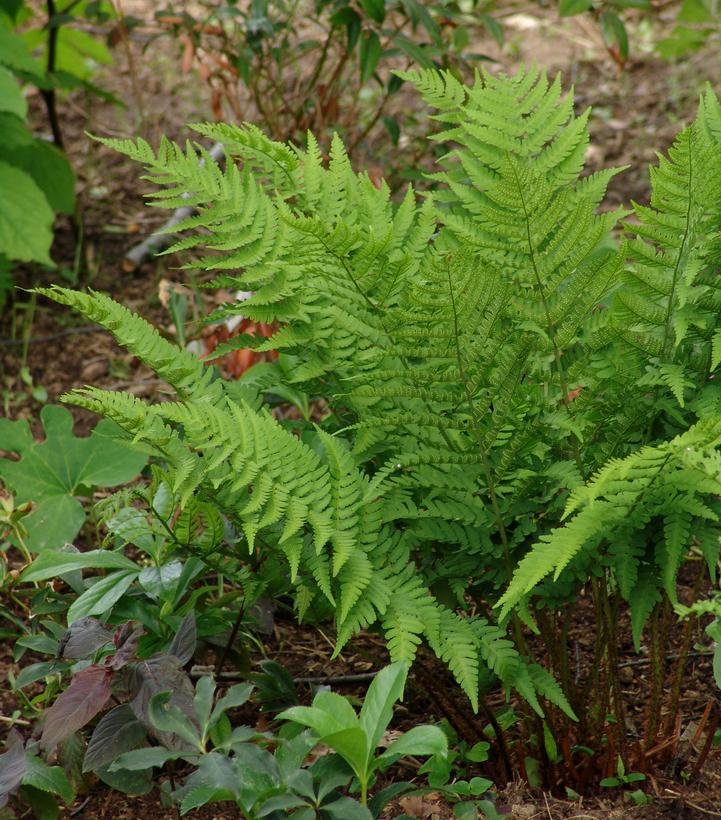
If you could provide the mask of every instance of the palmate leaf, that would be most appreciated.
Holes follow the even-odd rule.
[[[131,480],[140,472],[146,461],[145,457],[117,438],[118,429],[111,423],[102,420],[87,439],[73,436],[73,422],[71,414],[62,407],[47,405],[40,411],[46,439],[39,443],[35,442],[27,422],[0,419],[0,439],[3,449],[19,456],[19,461],[0,458],[0,478],[15,492],[18,502],[32,501],[34,509],[24,520],[28,533],[27,547],[34,552],[61,547],[75,538],[85,518],[84,510],[75,496],[87,488],[118,485]]]

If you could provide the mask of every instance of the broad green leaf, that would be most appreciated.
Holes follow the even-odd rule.
[[[12,260],[39,262],[48,266],[53,267],[49,252],[53,237],[52,230],[54,215],[45,196],[29,174],[7,163],[0,161],[0,190],[3,194],[0,198],[0,253]],[[0,42],[0,53],[3,46]]]
[[[69,609],[67,615],[68,624],[72,624],[75,620],[93,615],[102,615],[109,612],[113,606],[124,594],[138,576],[138,570],[122,570],[111,574],[97,581],[78,598],[73,603]]]
[[[87,439],[73,436],[73,418],[65,407],[47,405],[40,411],[46,439],[38,443],[33,441],[27,421],[0,419],[0,439],[5,449],[18,454],[20,460],[0,459],[0,478],[15,491],[18,503],[32,500],[35,510],[23,521],[29,532],[28,548],[36,552],[59,547],[73,540],[82,525],[85,513],[74,495],[88,487],[99,486],[113,486],[127,482],[136,476],[145,464],[146,457],[136,452],[126,443],[111,437],[118,429],[112,422],[101,421]],[[2,176],[2,163],[0,163],[0,180]]]
[[[367,808],[351,798],[347,797],[342,797],[332,802],[323,805],[322,812],[324,816],[333,820],[371,820],[374,816]],[[314,812],[313,817],[316,817]]]
[[[10,31],[0,24],[0,64],[4,65],[14,71],[25,73],[37,79],[41,78],[44,73],[40,64],[33,58],[29,49],[22,37]]]
[[[428,725],[420,725],[414,727],[390,744],[382,755],[381,759],[399,755],[403,756],[446,755],[448,747],[448,742],[445,734],[439,727]]]
[[[260,807],[255,812],[255,816],[259,818],[266,817],[272,814],[276,817],[280,816],[275,812],[282,812],[281,816],[293,816],[289,810],[306,806],[307,802],[298,796],[291,794],[279,794],[270,797],[266,800],[263,800]]]
[[[167,599],[171,597],[174,593],[178,580],[182,574],[183,566],[182,562],[177,559],[159,567],[147,567],[142,570],[138,579],[140,584],[146,592],[158,598]]]
[[[395,703],[402,698],[408,667],[405,662],[396,662],[386,667],[379,672],[372,681],[366,694],[360,715],[360,724],[368,738],[369,754],[373,754],[393,716],[393,708]]]
[[[249,684],[235,684],[218,700],[213,709],[208,724],[211,729],[221,718],[225,712],[231,709],[236,708],[246,703],[253,690],[253,686]]]
[[[28,785],[22,787],[20,791],[22,797],[30,806],[31,816],[36,820],[58,820],[60,815],[59,808],[56,797],[50,793],[37,789],[32,786]]]
[[[75,792],[64,771],[60,766],[50,766],[38,757],[28,754],[26,758],[27,768],[23,780],[23,784],[60,796],[67,805],[71,804],[75,796]]]
[[[56,662],[40,662],[29,665],[23,668],[18,675],[15,681],[15,687],[20,689],[47,676],[57,670]]]
[[[8,112],[15,115],[21,119],[25,119],[27,112],[27,104],[24,96],[16,79],[7,69],[0,67],[0,111]]]
[[[366,780],[369,769],[369,761],[374,751],[369,746],[366,733],[357,725],[322,737],[322,742],[334,750],[348,763],[359,778]]]
[[[208,723],[211,713],[215,689],[215,683],[212,676],[204,676],[199,679],[196,685],[196,690],[194,698],[194,705],[201,727],[205,727]]]
[[[163,732],[167,732],[175,735],[197,748],[200,743],[200,738],[195,726],[177,706],[171,702],[172,692],[160,692],[150,699],[148,713],[153,726]]]
[[[382,51],[381,44],[377,34],[371,31],[365,31],[361,39],[360,48],[360,75],[362,83],[366,83],[372,76],[379,62]]]
[[[154,785],[152,768],[133,771],[126,769],[112,770],[106,765],[94,769],[94,773],[99,777],[102,782],[114,789],[127,795],[136,796],[144,795],[151,791]]]
[[[313,707],[296,706],[285,710],[277,715],[278,719],[283,720],[289,720],[308,727],[320,738],[332,734],[346,728],[333,716],[321,709]]]
[[[190,811],[208,804],[216,802],[231,801],[235,799],[235,795],[233,791],[212,786],[198,786],[185,794],[181,802],[180,809],[181,815],[185,815]]]
[[[137,570],[137,565],[122,554],[103,550],[94,550],[82,553],[74,553],[62,551],[48,550],[39,555],[33,562],[21,575],[21,581],[41,581],[57,577],[66,573],[89,568],[102,569]]]
[[[186,757],[194,758],[199,753],[186,750],[170,750],[163,747],[148,747],[131,751],[120,755],[113,763],[108,766],[109,771],[125,770],[130,771],[140,771],[148,769],[161,767],[167,762]]]
[[[56,212],[72,214],[75,208],[75,175],[65,155],[57,148],[46,140],[34,139],[30,143],[9,150],[3,158],[12,165],[20,168],[30,175],[44,194],[51,208]]]
[[[344,697],[336,693],[328,691],[320,691],[314,696],[312,707],[321,709],[333,717],[340,726],[347,727],[352,727],[358,724],[358,718],[350,702]]]

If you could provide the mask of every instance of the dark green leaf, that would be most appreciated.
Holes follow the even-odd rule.
[[[601,16],[602,33],[606,44],[609,49],[617,46],[620,58],[624,62],[628,57],[628,39],[626,30],[623,22],[618,15],[613,12],[604,12]]]
[[[104,550],[94,550],[82,553],[74,553],[56,550],[47,550],[37,557],[21,576],[21,581],[41,581],[56,577],[75,570],[91,568],[96,569],[116,569],[137,571],[138,567],[129,559],[122,554]]]
[[[379,61],[382,52],[382,48],[378,36],[375,32],[371,32],[365,31],[361,40],[359,61],[361,82],[366,83],[374,73]]]
[[[38,757],[26,755],[27,770],[23,779],[23,784],[60,796],[67,805],[71,804],[75,798],[74,790],[61,766],[50,766]]]
[[[373,20],[378,23],[383,23],[385,16],[385,0],[360,0],[360,5]]]
[[[76,438],[73,434],[73,418],[65,407],[46,405],[40,413],[45,433],[45,441],[34,443],[26,420],[12,421],[0,418],[0,440],[7,442],[6,449],[20,456],[19,460],[0,459],[0,476],[15,492],[19,503],[32,499],[35,508],[24,522],[30,534],[28,545],[34,551],[56,548],[75,537],[84,519],[84,511],[74,496],[82,487],[111,486],[124,483],[135,477],[145,464],[146,457],[136,452],[125,443],[113,437],[119,429],[111,422],[101,421],[88,438]],[[2,216],[0,216],[0,250],[2,250]],[[36,233],[38,213],[33,213]],[[0,179],[2,175],[2,166],[0,162]]]
[[[588,11],[592,6],[592,0],[559,0],[559,14],[561,17],[574,16]]]
[[[45,195],[50,206],[56,212],[72,214],[75,208],[75,175],[65,155],[51,143],[41,139],[34,139],[31,144],[25,145],[8,152],[5,159],[29,174]]]

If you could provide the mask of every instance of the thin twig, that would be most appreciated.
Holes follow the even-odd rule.
[[[377,674],[376,670],[368,672],[339,675],[302,676],[293,678],[294,683],[301,684],[328,684],[333,685],[362,683],[373,679]],[[190,677],[195,678],[207,677],[215,672],[212,666],[195,665],[191,668]],[[221,680],[247,680],[248,674],[235,672],[221,672],[214,676]]]
[[[700,652],[690,652],[685,655],[678,653],[664,655],[666,660],[674,660],[683,657],[707,657],[712,655],[713,651],[704,651]],[[648,664],[652,662],[652,658],[641,658],[632,660],[619,664],[619,668],[629,667]]]
[[[16,718],[0,715],[0,722],[5,723],[11,725],[15,725],[30,726],[31,722],[27,720],[20,718]]]

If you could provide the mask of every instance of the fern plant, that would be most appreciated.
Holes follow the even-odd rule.
[[[719,397],[713,376],[720,359],[717,275],[721,218],[721,107],[709,88],[697,116],[652,174],[652,205],[629,212],[602,210],[601,201],[616,168],[584,176],[588,113],[574,114],[573,99],[535,67],[508,78],[482,74],[467,88],[448,72],[403,73],[438,112],[438,139],[448,150],[435,177],[438,187],[420,203],[412,188],[395,204],[387,187],[353,172],[339,138],[332,140],[327,163],[311,134],[306,150],[269,141],[254,126],[198,125],[198,134],[224,143],[228,159],[223,169],[201,148],[162,141],[157,153],[144,141],[105,141],[147,166],[149,179],[162,186],[150,196],[162,208],[191,203],[198,213],[173,229],[183,234],[168,252],[195,251],[193,264],[213,274],[212,285],[253,291],[251,299],[219,308],[208,321],[239,314],[278,327],[272,338],[239,337],[215,353],[239,346],[279,350],[292,384],[329,402],[331,413],[297,437],[264,408],[251,382],[230,383],[106,297],[56,288],[42,292],[98,321],[177,390],[177,401],[151,406],[131,396],[86,387],[66,399],[112,418],[163,465],[180,502],[213,503],[235,527],[234,554],[275,553],[286,561],[299,617],[325,609],[335,617],[339,650],[360,628],[381,627],[393,660],[413,661],[423,641],[447,664],[475,707],[495,679],[523,696],[536,714],[550,720],[549,703],[599,737],[604,721],[589,726],[588,698],[613,684],[617,651],[615,614],[622,598],[630,603],[636,644],[660,598],[675,602],[678,569],[697,543],[713,576],[717,560]],[[588,680],[576,686],[568,671],[567,619],[587,583],[603,625]],[[531,632],[541,633],[561,684],[527,650]]]

